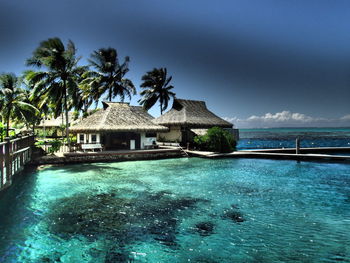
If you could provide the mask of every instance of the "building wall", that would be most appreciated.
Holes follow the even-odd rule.
[[[182,140],[182,136],[181,127],[179,126],[170,126],[169,128],[169,132],[162,133],[157,133],[157,140],[159,141],[176,142],[181,142]]]
[[[146,134],[147,133],[143,132],[141,134],[140,132],[141,137],[141,141],[140,145],[142,150],[143,148],[144,150],[145,146],[150,145],[152,145],[154,140],[155,142],[157,139],[157,137],[152,137],[154,136],[150,137],[146,136]]]
[[[77,143],[82,143],[80,144],[89,143],[100,143],[101,141],[101,137],[99,133],[78,133],[77,136]],[[92,140],[92,136],[95,135],[96,135],[96,142],[93,142]],[[83,135],[83,137],[84,135],[83,142],[80,137]]]
[[[111,132],[107,133],[103,133],[103,139],[102,143],[103,143],[106,150],[130,149],[131,144],[131,140],[135,140],[135,149],[140,149],[141,145],[140,146],[141,138],[140,133],[134,132]]]
[[[146,133],[142,132],[140,134],[140,149],[144,149],[145,143],[146,145],[146,139],[145,134]]]

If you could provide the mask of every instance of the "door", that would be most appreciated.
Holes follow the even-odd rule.
[[[135,150],[135,140],[130,140],[130,150]]]

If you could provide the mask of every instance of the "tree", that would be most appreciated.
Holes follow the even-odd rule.
[[[222,152],[226,153],[231,152],[235,149],[236,145],[236,141],[234,139],[233,135],[229,132],[219,127],[213,127],[209,129],[208,129],[206,134],[201,136],[195,136],[194,138],[194,142],[197,147],[201,150],[205,150],[215,152]]]
[[[93,94],[93,98],[96,102],[103,94],[107,92],[108,94],[106,97],[109,101],[118,96],[120,97],[121,101],[124,101],[126,95],[131,100],[131,96],[136,94],[136,90],[131,80],[124,77],[129,70],[128,65],[130,60],[127,56],[123,64],[119,64],[118,55],[116,49],[112,48],[102,48],[91,53],[91,58],[89,59],[90,65],[96,69],[96,71],[91,71],[85,75],[85,79],[82,84],[88,83],[90,87],[90,93]]]
[[[41,98],[39,97],[32,96],[32,92],[31,92],[34,88],[34,84],[29,83],[24,77],[23,81],[23,85],[27,88],[24,90],[25,102],[29,103],[35,107],[38,111],[30,117],[30,123],[32,124],[32,128],[33,134],[35,131],[35,126],[39,124],[41,120],[46,118],[52,111],[53,105],[51,105],[47,103],[41,105]],[[44,127],[44,134],[45,132],[45,125]],[[27,125],[27,129],[29,128]],[[41,107],[38,106],[40,105]]]
[[[6,137],[9,137],[9,132],[10,120],[15,120],[27,122],[31,120],[34,115],[36,114],[37,110],[34,106],[27,102],[26,101],[26,94],[24,90],[20,88],[21,80],[15,76],[15,74],[8,73],[0,75],[0,111],[2,116],[6,123]]]
[[[43,71],[26,71],[26,77],[29,82],[35,84],[32,93],[32,97],[40,98],[40,108],[49,103],[55,105],[54,110],[54,115],[56,117],[63,112],[65,113],[66,127],[66,134],[68,145],[70,144],[69,137],[69,124],[68,113],[69,109],[73,107],[75,103],[69,103],[69,100],[72,99],[77,92],[78,86],[78,82],[83,72],[87,70],[87,67],[77,65],[80,58],[76,58],[76,49],[73,42],[69,40],[66,48],[59,38],[49,38],[48,40],[42,41],[37,49],[33,52],[33,56],[27,60],[27,65],[46,69]]]
[[[143,84],[142,82],[141,86],[144,90],[141,91],[140,94],[142,97],[138,102],[143,106],[145,110],[149,110],[159,100],[161,114],[163,114],[163,111],[166,110],[171,97],[174,98],[176,94],[170,90],[175,87],[169,84],[173,77],[167,77],[167,68],[154,68],[153,70],[146,73],[142,78]]]

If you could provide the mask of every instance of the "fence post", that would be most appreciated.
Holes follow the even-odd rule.
[[[21,168],[24,164],[24,152],[21,152],[19,156],[19,165]],[[21,137],[21,143],[20,145],[21,149],[26,147],[26,137],[25,139],[22,135]]]
[[[1,152],[0,150],[0,190],[2,189],[3,185],[4,178],[3,180],[4,174],[4,147],[2,144],[0,147]]]
[[[11,144],[10,139],[11,138],[7,137],[5,139],[6,144],[5,145],[5,161],[6,173],[5,175],[6,179],[6,183],[7,185],[11,185],[12,170],[12,166],[11,149]]]
[[[299,138],[296,138],[296,154],[299,154],[300,152],[300,142]]]

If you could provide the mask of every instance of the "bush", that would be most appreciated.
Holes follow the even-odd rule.
[[[47,145],[51,145],[47,148],[47,152],[50,154],[52,154],[59,151],[61,146],[63,145],[62,141],[58,139],[54,139],[56,140],[52,140],[46,141],[40,140],[35,143],[35,146],[39,147]]]
[[[49,155],[50,154],[52,154],[60,150],[60,148],[62,145],[62,141],[60,140],[56,140],[58,139],[50,141],[51,147],[48,148]]]
[[[0,122],[0,137],[1,141],[3,141],[6,135],[6,130],[2,122]]]
[[[70,143],[77,143],[77,136],[75,135],[69,134],[69,137]],[[67,139],[65,136],[63,140],[64,144],[67,144],[68,142],[67,143]]]
[[[217,127],[214,127],[209,129],[205,135],[201,136],[195,136],[194,138],[194,142],[197,147],[201,150],[205,150],[215,152],[219,152],[224,153],[231,152],[235,149],[236,143],[231,133],[221,128]]]

